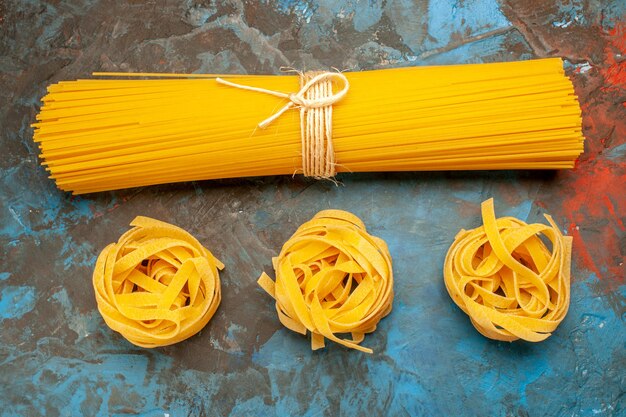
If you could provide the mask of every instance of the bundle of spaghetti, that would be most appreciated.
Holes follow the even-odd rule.
[[[370,235],[361,220],[353,214],[340,210],[323,210],[301,226],[284,245],[278,257],[272,259],[276,275],[275,282],[264,272],[258,280],[259,285],[276,300],[276,309],[280,322],[290,330],[302,334],[311,333],[311,346],[313,350],[324,347],[326,338],[347,347],[372,354],[372,349],[360,346],[365,334],[375,331],[380,320],[391,312],[393,299],[393,281],[392,262],[386,243],[381,239]],[[352,339],[346,339],[338,336],[350,332]]]
[[[221,84],[214,74],[149,74],[93,73],[103,78],[60,82],[49,87],[34,127],[34,138],[41,150],[42,162],[59,188],[76,194],[173,182],[224,178],[292,174],[303,171],[303,151],[299,111],[285,111],[263,129],[256,126],[287,103],[287,99]],[[350,88],[346,96],[331,106],[333,168],[338,172],[523,169],[570,169],[583,150],[580,107],[571,82],[564,72],[559,58],[503,63],[387,69],[343,74]],[[240,85],[287,93],[299,92],[300,75],[231,76],[218,75]],[[342,87],[334,80],[331,88],[335,93]]]
[[[444,279],[447,290],[453,300],[470,318],[473,325],[480,333],[489,338],[504,341],[524,340],[537,343],[548,338],[561,322],[567,313],[570,301],[570,269],[572,245],[572,238],[563,235],[550,216],[544,215],[550,224],[529,224],[512,217],[495,218],[493,198],[482,203],[482,216],[484,225],[469,231],[461,230],[457,235],[447,254],[444,265]],[[551,251],[545,244],[542,236],[551,243]]]
[[[107,246],[98,257],[93,275],[93,282],[98,308],[107,325],[137,346],[151,348],[170,345],[189,338],[201,330],[210,320],[219,306],[221,299],[219,272],[225,266],[187,232],[176,226],[150,218],[139,216],[130,223],[134,227],[122,235],[117,242]]]

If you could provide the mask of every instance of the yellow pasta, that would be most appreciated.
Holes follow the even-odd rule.
[[[563,235],[550,216],[545,215],[550,225],[529,224],[512,217],[495,218],[493,198],[482,203],[483,226],[469,231],[461,230],[449,250],[444,263],[444,279],[447,290],[453,300],[470,318],[475,328],[486,337],[497,340],[510,341],[521,339],[532,342],[539,342],[549,337],[567,314],[570,300],[570,270],[572,238]],[[551,251],[546,247],[541,235],[551,242]]]
[[[326,210],[320,212],[311,220],[303,224],[284,245],[279,256],[272,259],[276,275],[276,282],[263,272],[258,281],[259,285],[276,300],[276,308],[280,322],[292,331],[303,334],[311,331],[311,343],[313,351],[323,347],[325,338],[351,348],[372,354],[371,349],[360,346],[365,334],[373,332],[379,321],[391,312],[393,297],[393,278],[391,258],[384,241],[367,233],[365,226],[359,218],[347,212],[338,210]],[[351,333],[352,339],[341,338],[337,335]]]
[[[205,326],[218,308],[221,298],[218,269],[223,269],[223,264],[186,231],[170,224],[142,216],[135,218],[131,224],[132,228],[120,237],[118,241],[107,246],[98,257],[93,276],[93,282],[98,308],[107,325],[135,345],[148,348],[170,345],[191,337]]]
[[[288,103],[287,99],[220,84],[214,74],[137,74],[99,73],[107,79],[88,79],[65,81],[49,86],[34,128],[34,140],[40,145],[42,162],[59,188],[76,194],[172,182],[220,178],[291,174],[303,171],[303,144],[299,111],[288,110],[263,130],[256,126]],[[345,73],[350,88],[345,97],[332,105],[332,110],[325,113],[332,126],[332,142],[327,150],[337,172],[378,171],[521,169],[569,169],[583,150],[580,109],[571,82],[564,74],[561,59],[543,59],[523,62],[407,68]],[[299,91],[299,76],[221,76],[238,84],[287,93]],[[149,79],[110,79],[124,75],[153,77]],[[333,80],[335,93],[342,87]]]

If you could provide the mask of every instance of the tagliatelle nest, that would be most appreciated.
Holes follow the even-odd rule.
[[[338,210],[326,210],[320,212],[311,220],[303,224],[284,245],[279,256],[273,259],[276,276],[275,283],[263,272],[258,282],[276,301],[276,309],[281,323],[293,331],[303,334],[311,332],[311,343],[314,350],[323,347],[325,338],[351,348],[371,353],[371,349],[360,346],[365,334],[374,331],[379,321],[391,311],[393,298],[393,278],[391,257],[384,241],[367,233],[365,226],[359,218],[347,212]],[[336,335],[350,333],[353,339],[343,339]]]
[[[469,231],[461,230],[449,250],[444,265],[444,278],[446,287],[453,300],[470,318],[475,328],[487,338],[505,341],[523,340],[537,342],[548,338],[567,314],[570,298],[570,270],[572,238],[563,235],[549,215],[544,215],[551,225],[529,224],[511,217],[495,218],[493,198],[482,203],[483,226]],[[541,233],[552,243],[552,250],[548,249],[539,236]]]
[[[218,260],[190,234],[182,229],[167,223],[145,217],[136,217],[130,225],[134,227],[119,238],[118,242],[108,245],[98,257],[93,276],[93,281],[98,308],[108,326],[136,345],[149,348],[170,345],[188,338],[202,329],[212,317],[220,303],[221,297],[218,269],[223,269],[223,264]]]

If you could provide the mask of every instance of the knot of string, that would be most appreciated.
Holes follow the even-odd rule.
[[[258,127],[264,129],[291,108],[300,108],[300,125],[302,148],[302,167],[304,175],[320,179],[328,179],[335,176],[335,157],[332,139],[332,105],[342,99],[347,93],[349,89],[349,83],[345,75],[339,72],[331,72],[311,71],[309,72],[299,73],[301,89],[295,93],[286,93],[234,83],[218,77],[216,81],[221,84],[240,89],[258,92],[288,99],[288,103],[272,115],[258,124]],[[339,81],[344,85],[339,91],[333,92],[333,80]]]

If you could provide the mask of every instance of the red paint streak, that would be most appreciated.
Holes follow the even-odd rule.
[[[568,234],[573,237],[573,253],[580,253],[585,268],[595,273],[600,280],[601,276],[600,272],[594,261],[592,256],[587,248],[583,239],[576,224],[572,223],[570,225]]]
[[[573,170],[559,175],[558,188],[547,197],[545,210],[566,221],[568,232],[574,239],[573,258],[574,267],[595,274],[601,282],[600,288],[608,293],[626,283],[626,257],[623,253],[623,241],[626,234],[626,192],[626,162],[619,152],[613,152],[616,148],[626,143],[626,23],[623,19],[610,28],[602,29],[602,59],[593,61],[593,71],[589,71],[584,77],[573,77],[582,110],[585,140],[585,151],[577,161]]]
[[[615,129],[614,127],[607,135],[599,139],[602,145],[604,148],[608,148],[609,146],[609,142],[611,139]]]
[[[109,213],[115,210],[121,206],[119,203],[115,203],[112,207],[107,208],[105,212],[96,212],[94,213],[93,218],[97,218],[102,216],[106,213]]]
[[[605,81],[606,86],[603,90],[626,89],[626,61],[622,59],[618,59],[617,55],[626,56],[626,24],[619,22],[607,32],[608,38],[608,42],[605,51],[605,65],[602,71]]]
[[[626,231],[626,226],[625,228],[624,224],[620,218],[616,213],[613,205],[611,201],[607,195],[604,195],[604,200],[609,212],[614,218],[621,229],[622,231]]]
[[[569,183],[563,185],[563,195],[568,196],[562,200],[562,211],[570,223],[569,230],[574,239],[574,252],[579,255],[574,257],[580,266],[595,273],[599,279],[618,284],[626,282],[620,263],[624,261],[620,253],[620,240],[623,235],[624,225],[615,213],[626,213],[626,194],[622,192],[626,187],[626,172],[623,162],[597,158],[593,156],[578,165]],[[606,204],[610,196],[610,206]]]
[[[607,149],[616,147],[622,144],[626,143],[626,112],[623,107],[621,101],[624,97],[623,92],[617,92],[606,93],[599,97],[583,97],[588,101],[582,105],[584,133],[586,138],[585,149],[585,153],[579,158],[578,162],[582,161],[587,162],[592,159],[596,158]]]

